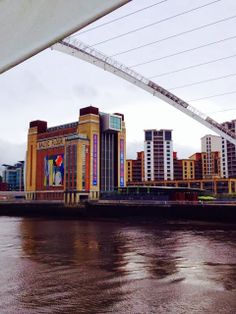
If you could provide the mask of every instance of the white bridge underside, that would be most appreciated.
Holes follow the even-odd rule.
[[[95,49],[90,47],[83,43],[77,40],[72,40],[69,38],[67,38],[62,41],[52,46],[52,50],[53,49],[63,52],[83,60],[99,67],[106,71],[110,72],[141,88],[155,96],[161,99],[165,102],[171,105],[202,124],[207,127],[233,144],[236,145],[236,141],[235,134],[229,130],[225,128],[220,124],[209,117],[200,112],[189,104],[170,92],[160,86],[154,82],[144,77],[140,74],[100,52]]]
[[[4,72],[28,58],[49,47],[60,40],[79,30],[94,21],[130,1],[130,0],[40,0],[0,0],[0,73]]]

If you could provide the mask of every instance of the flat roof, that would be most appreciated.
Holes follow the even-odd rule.
[[[180,187],[166,186],[135,186],[131,185],[133,186],[120,187],[119,189],[137,189],[137,188],[142,189],[147,188],[145,189],[162,190],[168,190],[185,191],[190,191],[188,192],[195,191],[202,192],[206,190],[202,189],[196,188]]]

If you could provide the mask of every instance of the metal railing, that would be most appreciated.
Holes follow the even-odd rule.
[[[98,61],[102,61],[106,64],[110,65],[131,76],[139,81],[141,81],[146,84],[148,85],[149,81],[150,80],[146,78],[139,73],[133,70],[121,63],[104,54],[96,49],[90,46],[89,46],[82,42],[76,39],[73,39],[69,37],[66,38],[59,42],[66,46],[80,50],[82,52],[92,56],[98,60]]]
[[[235,143],[236,136],[233,132],[229,130],[208,116],[198,110],[177,96],[160,86],[154,82],[146,78],[142,75],[121,63],[115,60],[94,48],[78,40],[73,38],[67,37],[58,43],[76,50],[83,54],[87,54],[88,56],[92,56],[95,61],[93,61],[93,65],[97,62],[104,62],[104,70],[106,70],[106,64],[114,68],[114,72],[115,74],[115,69],[127,76],[128,76],[135,80],[144,84],[151,89],[155,96],[155,92],[159,93],[167,98],[173,102],[180,108],[181,107],[191,116],[196,119],[196,117],[201,118],[197,121],[201,120],[206,122],[216,129],[220,130],[224,134],[229,136]]]

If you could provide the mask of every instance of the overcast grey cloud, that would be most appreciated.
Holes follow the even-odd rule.
[[[78,120],[79,108],[90,105],[98,106],[104,112],[124,112],[127,128],[127,157],[135,157],[136,150],[142,149],[143,135],[143,130],[149,128],[173,128],[174,150],[178,151],[179,157],[187,157],[200,149],[200,138],[211,131],[180,112],[147,93],[114,76],[80,60],[56,51],[48,49],[0,76],[0,99],[1,113],[0,136],[0,163],[6,163],[13,162],[24,158],[25,144],[27,140],[27,130],[30,121],[36,119],[46,120],[50,126]],[[133,68],[144,75],[149,77],[222,58],[222,61],[200,66],[158,77],[153,80],[164,87],[169,88],[236,73],[236,57],[223,60],[225,57],[236,54],[236,39],[232,39],[198,49],[196,47],[230,37],[236,36],[236,19],[232,18],[227,21],[196,31],[179,36],[120,55],[115,58],[129,66],[155,59],[160,60]],[[221,19],[236,15],[236,0],[223,0],[219,1],[207,0],[190,1],[186,0],[177,1],[169,0],[148,10],[141,11],[136,14],[89,32],[83,32],[90,28],[117,18],[157,2],[153,0],[133,0],[132,2],[110,14],[80,32],[77,38],[92,45],[141,27],[208,3],[213,3],[205,7],[127,35],[95,46],[96,48],[110,55],[171,36]],[[232,91],[236,89],[236,75],[227,78],[211,81],[201,84],[176,89],[172,91],[185,100],[189,100]],[[236,93],[229,95],[190,102],[198,109],[206,113],[211,111],[211,116],[220,122],[236,118]],[[190,49],[194,50],[184,53],[178,53]],[[171,54],[176,56],[166,57]]]
[[[75,96],[77,95],[79,97],[87,99],[87,97],[98,97],[99,95],[99,90],[91,86],[89,86],[86,84],[82,84],[80,85],[76,85],[73,87],[74,93],[75,91]]]

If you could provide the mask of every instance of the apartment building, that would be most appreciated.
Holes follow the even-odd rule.
[[[172,134],[172,130],[166,129],[157,130],[155,129],[149,129],[144,131],[145,133],[144,149],[145,169],[145,181],[169,180],[173,180],[174,175],[173,162],[173,151]]]

